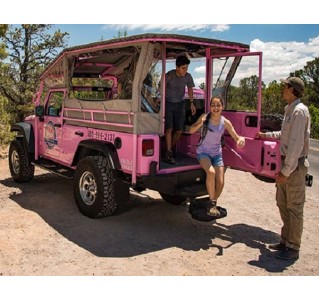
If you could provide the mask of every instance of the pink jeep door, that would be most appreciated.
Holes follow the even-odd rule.
[[[211,80],[211,90],[208,99],[215,95],[223,96],[224,102],[224,108],[223,115],[231,121],[238,134],[245,137],[246,141],[246,146],[241,149],[236,147],[236,144],[227,132],[225,134],[225,145],[223,149],[223,155],[226,166],[264,176],[273,178],[280,169],[279,141],[266,141],[255,138],[260,129],[262,94],[262,53],[258,52],[256,53],[230,54],[223,57],[211,57],[211,61],[208,67],[209,80]]]
[[[39,138],[39,153],[43,156],[49,158],[57,158],[61,155],[62,131],[62,104],[65,94],[64,90],[56,90],[50,92],[45,103],[45,113],[43,118],[43,122],[38,122]]]

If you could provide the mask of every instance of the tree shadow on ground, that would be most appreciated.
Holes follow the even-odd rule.
[[[3,186],[16,188],[16,192],[11,193],[8,197],[25,209],[35,212],[47,223],[64,237],[97,256],[102,257],[130,257],[173,247],[177,247],[189,251],[198,251],[202,249],[217,248],[217,255],[223,255],[224,250],[239,243],[251,248],[259,249],[260,253],[259,260],[247,262],[251,265],[264,269],[270,272],[282,272],[292,263],[276,260],[272,252],[267,249],[266,244],[272,243],[278,239],[278,235],[262,228],[245,224],[239,224],[225,225],[222,218],[216,222],[205,223],[194,220],[188,213],[188,205],[173,206],[160,199],[151,198],[147,195],[131,191],[125,211],[117,215],[101,219],[90,219],[82,215],[77,208],[73,197],[72,182],[52,174],[37,175],[31,182],[24,184],[17,184],[11,179],[5,179],[0,181]],[[220,246],[226,242],[227,246]]]

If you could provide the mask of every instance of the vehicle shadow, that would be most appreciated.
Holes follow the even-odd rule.
[[[37,213],[45,222],[70,241],[99,257],[130,257],[173,247],[177,247],[189,251],[198,251],[202,249],[217,248],[217,255],[222,255],[227,248],[239,243],[251,248],[259,249],[260,253],[259,260],[247,262],[251,265],[259,267],[271,272],[283,272],[291,263],[280,261],[274,258],[274,254],[266,248],[266,244],[272,243],[279,239],[277,234],[259,227],[243,224],[224,225],[223,219],[207,223],[194,220],[188,213],[188,204],[176,206],[167,203],[160,199],[151,198],[147,195],[131,191],[125,211],[117,215],[100,219],[91,219],[83,216],[77,208],[73,197],[72,182],[52,174],[37,175],[32,181],[26,184],[17,184],[11,179],[0,180],[0,184],[6,187],[13,187],[19,192],[12,192],[8,197],[23,208]]]

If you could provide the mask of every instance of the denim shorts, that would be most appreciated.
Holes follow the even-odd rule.
[[[206,158],[210,159],[211,163],[213,167],[223,167],[224,165],[222,154],[222,153],[219,154],[215,156],[210,156],[209,154],[203,153],[199,153],[201,154],[197,154],[197,157],[198,161],[199,161],[204,158]]]

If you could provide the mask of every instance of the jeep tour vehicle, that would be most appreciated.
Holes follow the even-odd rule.
[[[225,108],[222,114],[231,120],[238,134],[246,138],[246,146],[240,150],[225,131],[223,154],[225,166],[251,173],[261,178],[272,179],[280,169],[279,141],[256,139],[256,135],[261,129],[261,112],[262,52],[251,53],[248,45],[233,42],[190,36],[170,34],[142,34],[93,43],[64,49],[46,68],[39,79],[39,88],[34,97],[35,114],[26,118],[24,122],[14,124],[11,129],[17,133],[9,148],[9,164],[11,175],[16,182],[28,182],[33,178],[35,165],[73,180],[74,197],[79,210],[88,217],[95,218],[113,215],[129,197],[130,188],[140,192],[146,189],[158,191],[164,201],[177,205],[188,199],[193,199],[207,195],[205,184],[205,175],[196,158],[196,147],[200,138],[200,132],[189,134],[188,127],[204,112],[209,112],[209,101],[213,95],[223,96]],[[176,162],[173,166],[164,161],[165,145],[165,100],[165,73],[175,67],[176,56],[184,54],[191,60],[190,67],[203,71],[204,90],[195,89],[194,98],[197,111],[195,116],[191,115],[189,101],[186,94],[186,117],[184,134],[176,146]],[[257,83],[253,93],[237,94],[238,87],[244,78],[254,77]]]

